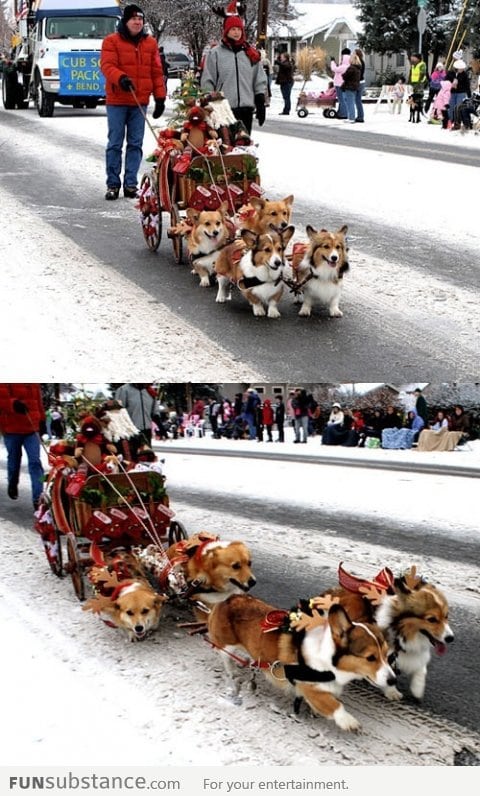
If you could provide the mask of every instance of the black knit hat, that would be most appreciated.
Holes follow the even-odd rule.
[[[134,16],[137,14],[145,16],[143,10],[138,5],[134,4],[129,4],[124,7],[122,19],[125,24]]]

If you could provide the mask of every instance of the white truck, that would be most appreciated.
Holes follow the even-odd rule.
[[[4,109],[27,108],[31,99],[41,117],[53,117],[55,103],[81,108],[94,108],[105,99],[105,82],[99,66],[100,54],[103,39],[109,34],[115,32],[121,13],[117,0],[15,0],[18,25],[18,34],[14,48],[4,68],[2,87],[2,96]]]

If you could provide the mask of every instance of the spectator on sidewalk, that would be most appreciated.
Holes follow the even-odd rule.
[[[333,74],[333,82],[336,89],[338,104],[337,118],[342,119],[347,119],[347,110],[343,90],[343,75],[350,65],[350,60],[351,50],[348,48],[344,48],[341,53],[341,62],[337,65],[334,58],[331,59],[330,64],[330,70]]]
[[[322,445],[338,445],[342,444],[345,438],[344,427],[344,421],[345,417],[340,404],[336,402],[332,404],[331,411],[325,427],[322,434]]]
[[[156,397],[148,390],[149,385],[144,383],[125,383],[115,391],[115,399],[120,402],[127,411],[134,425],[139,429],[139,433],[128,440],[132,457],[136,461],[139,450],[144,446],[151,447],[152,437],[152,422],[153,420],[159,429],[163,426],[159,413],[159,406]]]
[[[420,388],[416,388],[414,391],[415,401],[415,410],[417,414],[422,418],[424,427],[427,427],[428,423],[428,408],[427,403]]]
[[[275,64],[277,68],[276,84],[279,85],[284,103],[282,112],[278,115],[289,115],[291,110],[291,94],[294,83],[294,62],[287,52],[281,52],[275,60]]]
[[[274,411],[270,399],[265,399],[262,409],[262,423],[263,427],[267,432],[267,442],[273,442],[273,437],[272,433],[274,421]]]
[[[425,113],[428,113],[431,106],[434,100],[441,88],[441,82],[445,80],[446,76],[446,71],[442,62],[438,62],[435,67],[430,76],[429,85],[429,93],[425,105]]]
[[[424,62],[422,54],[418,53],[413,53],[410,57],[410,68],[407,82],[412,88],[413,93],[420,93],[423,97],[423,93],[428,84],[428,76],[426,63]]]
[[[14,500],[18,499],[18,488],[22,456],[22,449],[26,449],[34,509],[38,508],[39,501],[43,488],[43,477],[44,473],[40,455],[40,433],[45,425],[45,413],[39,384],[22,384],[0,383],[0,430],[3,435],[5,446],[7,450],[7,473],[8,483],[7,492],[10,499]]]
[[[307,443],[309,419],[309,397],[305,389],[298,388],[292,400],[292,407],[294,414],[294,422],[295,436],[294,443]]]
[[[285,411],[285,406],[282,395],[278,395],[274,409],[275,413],[275,421],[277,428],[278,436],[277,441],[283,443],[285,440],[284,433]]]
[[[362,98],[365,88],[365,59],[363,51],[359,48],[355,48],[354,53],[358,58],[360,63],[360,81],[359,86],[355,94],[355,100],[356,114],[355,121],[358,123],[364,123],[364,110]]]

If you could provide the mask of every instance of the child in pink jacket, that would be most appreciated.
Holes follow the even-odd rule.
[[[338,109],[337,118],[347,118],[347,108],[342,88],[344,80],[343,76],[345,72],[350,65],[350,60],[351,50],[348,48],[344,48],[341,53],[342,57],[341,63],[337,66],[335,59],[332,58],[330,64],[330,69],[333,74],[333,81],[336,91],[338,102]]]

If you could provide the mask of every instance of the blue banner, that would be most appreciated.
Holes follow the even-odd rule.
[[[59,71],[60,85],[59,94],[70,96],[105,96],[105,79],[100,69],[100,52],[83,51],[59,53]]]

